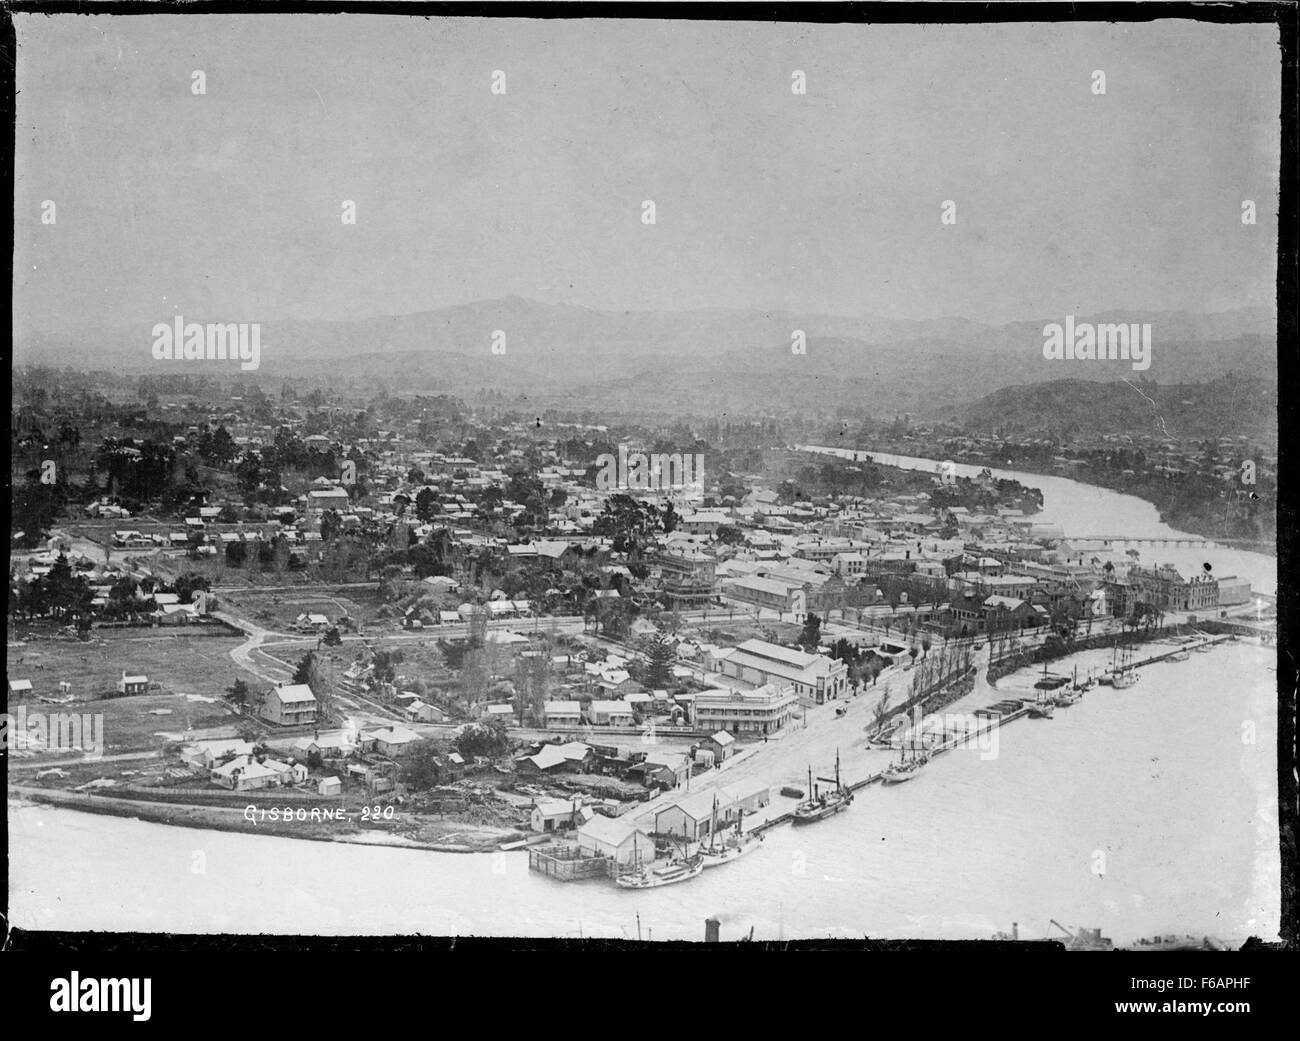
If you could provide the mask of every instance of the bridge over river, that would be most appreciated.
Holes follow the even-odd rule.
[[[1183,535],[1136,536],[1119,534],[1080,535],[1071,534],[1064,537],[1068,543],[1095,542],[1110,545],[1114,543],[1194,547],[1199,546],[1211,547],[1240,545],[1244,546],[1255,545],[1254,540],[1236,539],[1225,539],[1211,540],[1203,537]]]

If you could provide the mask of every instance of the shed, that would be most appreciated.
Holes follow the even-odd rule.
[[[579,817],[582,810],[580,800],[541,800],[533,807],[530,816],[530,827],[535,832],[542,833],[566,830],[576,827],[584,821]]]
[[[736,815],[734,800],[724,789],[698,791],[681,799],[655,814],[655,831],[660,834],[681,836],[693,842],[709,835],[712,824],[715,796],[717,801],[717,821],[720,828]]]
[[[654,844],[649,834],[640,826],[625,818],[615,818],[597,814],[589,821],[580,826],[577,833],[579,849],[586,854],[611,857],[619,867],[632,865],[638,860],[644,862],[654,858]]]

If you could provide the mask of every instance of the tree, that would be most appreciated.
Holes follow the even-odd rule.
[[[342,518],[336,510],[331,509],[323,512],[320,518],[320,535],[323,543],[330,543],[338,534],[342,525]]]
[[[410,791],[421,791],[435,786],[440,782],[443,769],[437,741],[431,739],[427,739],[415,743],[404,760],[398,778]]]
[[[618,596],[593,598],[588,604],[588,611],[594,618],[598,631],[603,631],[605,635],[616,639],[626,634],[637,611],[637,607],[631,600]]]
[[[389,650],[380,650],[375,652],[373,659],[373,674],[376,680],[382,683],[392,683],[396,675],[396,665],[404,661],[404,656],[400,647]]]
[[[249,692],[248,684],[243,680],[237,678],[228,690],[227,699],[233,704],[241,708],[245,707],[248,704]]]
[[[309,683],[312,673],[315,655],[314,652],[308,652],[299,662],[295,669],[292,679],[293,684],[298,685]]]
[[[725,545],[739,545],[743,540],[743,534],[738,527],[731,525],[720,525],[715,531],[714,536],[717,541]]]
[[[820,643],[821,637],[821,617],[811,612],[806,618],[798,640],[799,645],[808,653],[815,653]]]
[[[647,640],[643,648],[647,661],[642,682],[644,686],[652,690],[668,688],[672,682],[672,667],[676,659],[674,648],[669,641],[655,637]]]
[[[464,729],[456,741],[457,750],[468,762],[477,756],[492,758],[503,754],[509,750],[510,743],[505,722],[499,719],[492,719],[482,723],[471,724]]]
[[[432,488],[422,487],[415,497],[415,507],[417,516],[421,521],[428,522],[436,515],[441,512],[441,505],[436,494]]]
[[[201,591],[206,592],[210,590],[210,581],[201,574],[187,573],[177,577],[172,585],[173,591],[180,599],[181,603],[190,603],[193,599],[195,592]]]
[[[465,657],[471,646],[467,641],[460,641],[452,642],[440,638],[437,642],[443,659],[448,668],[457,671],[463,668]]]

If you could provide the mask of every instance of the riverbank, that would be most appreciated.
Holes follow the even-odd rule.
[[[10,784],[9,798],[22,803],[52,805],[94,814],[129,818],[182,827],[316,841],[391,846],[451,853],[482,853],[497,849],[501,843],[522,840],[526,834],[513,829],[499,829],[395,811],[392,818],[384,818],[382,809],[377,817],[331,807],[294,805],[293,799],[226,806],[150,800],[137,792],[128,796],[95,794]]]
[[[127,785],[90,792],[28,785],[11,785],[11,795],[31,803],[43,803],[100,815],[117,816],[182,827],[364,845],[380,845],[454,853],[496,852],[503,843],[519,842],[532,834],[524,829],[498,827],[409,811],[400,807],[377,808],[373,817],[365,806],[342,808],[338,801],[295,792],[255,791],[239,797],[215,790],[192,791]],[[674,789],[628,810],[630,817],[652,825],[655,813],[690,793],[749,779],[767,784],[773,793],[771,809],[753,817],[753,827],[761,827],[788,813],[794,802],[776,794],[783,786],[804,786],[808,768],[824,772],[841,756],[846,783],[857,786],[887,765],[892,752],[872,745],[867,735],[878,729],[877,705],[886,704],[889,718],[910,714],[917,707],[928,716],[951,707],[982,708],[997,698],[987,696],[998,679],[1024,667],[1111,645],[1115,637],[1101,635],[1059,648],[1034,647],[989,667],[986,647],[969,669],[939,689],[919,696],[909,693],[910,673],[892,675],[879,689],[810,709],[806,725],[786,732],[768,743],[750,745],[722,767],[696,778],[686,789]],[[1190,631],[1185,625],[1126,634],[1127,643],[1159,642]]]
[[[1013,471],[1018,478],[1047,478],[1070,481],[1140,499],[1155,508],[1160,522],[1187,534],[1213,541],[1222,541],[1239,550],[1277,557],[1276,527],[1255,531],[1237,525],[1224,531],[1224,502],[1217,498],[1194,504],[1171,500],[1165,491],[1168,481],[1089,469],[1077,473],[1039,467],[1017,460]],[[887,447],[866,449],[869,453],[909,457],[933,455],[964,466],[1008,470],[1007,462],[976,453],[947,453],[940,444],[894,443]],[[1265,515],[1273,521],[1276,516],[1270,512]]]

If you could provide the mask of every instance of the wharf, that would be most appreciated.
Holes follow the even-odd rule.
[[[1177,654],[1189,651],[1197,651],[1229,640],[1231,636],[1219,636],[1217,637],[1208,637],[1198,642],[1183,644],[1168,651],[1133,662],[1126,666],[1127,669],[1137,668],[1169,659]]]
[[[1016,699],[999,703],[1000,706],[1013,704],[1019,706],[1005,711],[997,706],[976,713],[987,717],[987,724],[968,732],[954,733],[930,750],[933,756],[959,747],[1000,726],[1026,715],[1029,710]],[[794,812],[786,812],[763,822],[750,829],[749,833],[757,834],[779,825],[792,821]],[[883,772],[877,771],[859,780],[847,783],[845,787],[854,792],[880,782]]]

